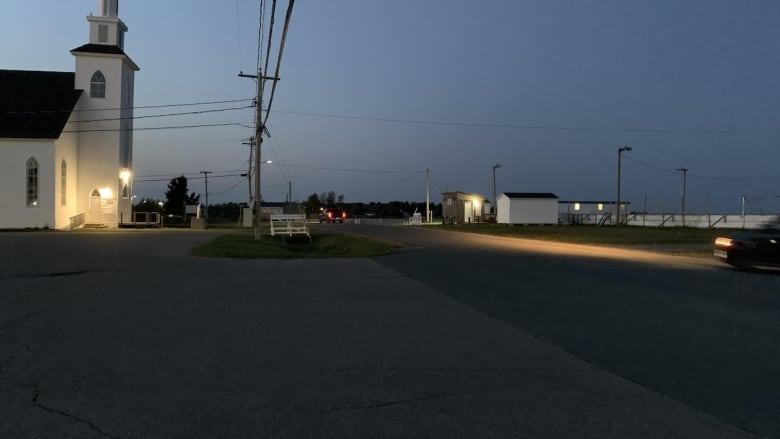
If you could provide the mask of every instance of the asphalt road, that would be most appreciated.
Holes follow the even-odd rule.
[[[669,260],[645,253],[537,243],[397,227],[367,227],[338,224],[316,229],[379,235],[405,244],[400,253],[375,259],[295,261],[207,259],[190,256],[192,247],[215,236],[214,232],[156,231],[76,233],[0,233],[0,438],[54,437],[169,438],[255,437],[604,438],[708,437],[733,438],[778,436],[778,368],[777,325],[779,277],[734,272],[700,261]]]
[[[380,263],[418,281],[439,292],[501,320],[600,367],[763,437],[780,437],[780,275],[772,273],[737,272],[715,261],[676,257],[630,250],[529,241],[398,227],[352,226],[341,230],[403,242],[407,249],[397,254],[379,259]]]

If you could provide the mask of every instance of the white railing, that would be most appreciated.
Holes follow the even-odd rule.
[[[715,214],[686,214],[684,219],[685,227],[702,228],[738,228],[755,229],[767,227],[773,225],[780,226],[780,217],[777,215],[745,215],[735,214],[731,215]],[[640,214],[632,215],[628,218],[627,225],[637,226],[658,227],[679,227],[683,226],[683,216],[680,214]]]
[[[270,232],[272,236],[281,235],[291,236],[296,235],[304,235],[311,239],[305,215],[301,214],[272,214],[270,217]]]
[[[83,227],[85,223],[86,212],[81,212],[69,218],[70,224],[70,230],[74,230],[78,228]]]

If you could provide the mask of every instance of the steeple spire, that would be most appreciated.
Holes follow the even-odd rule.
[[[118,0],[98,0],[98,6],[99,16],[104,17],[118,18]]]
[[[128,30],[126,25],[118,18],[118,0],[98,0],[98,14],[86,17],[90,24],[90,44],[109,45],[118,47],[124,51],[124,33]]]

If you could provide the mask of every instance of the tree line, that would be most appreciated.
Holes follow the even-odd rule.
[[[315,216],[323,209],[329,207],[337,207],[345,210],[350,218],[372,217],[383,218],[406,218],[411,216],[416,212],[425,215],[425,202],[394,201],[388,202],[345,202],[345,197],[342,193],[338,195],[333,191],[319,193],[312,193],[302,204],[307,216]],[[181,176],[171,180],[168,184],[164,200],[148,199],[142,199],[133,205],[133,211],[140,212],[156,212],[167,217],[168,221],[180,219],[186,219],[185,208],[186,204],[199,204],[201,195],[188,191],[187,177]],[[208,217],[211,222],[236,222],[240,218],[242,207],[247,207],[247,203],[227,202],[208,206]],[[431,203],[430,208],[434,217],[441,216],[442,204]]]

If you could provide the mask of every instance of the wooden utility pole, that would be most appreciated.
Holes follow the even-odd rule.
[[[255,102],[256,110],[256,129],[254,139],[254,159],[255,181],[254,216],[254,236],[255,240],[261,240],[261,235],[260,229],[261,219],[261,165],[262,161],[261,156],[262,137],[265,130],[262,115],[262,103],[264,84],[264,80],[271,80],[276,81],[280,78],[263,76],[260,69],[257,75],[250,75],[240,72],[238,77],[251,78],[256,79],[257,89]]]
[[[205,207],[203,210],[203,215],[204,219],[208,220],[208,208],[209,204],[208,199],[208,174],[212,173],[212,171],[200,171],[200,173],[204,174],[205,180]]]
[[[429,168],[426,168],[426,219],[425,223],[430,223],[431,221],[430,208],[430,204],[429,185],[430,173]]]

